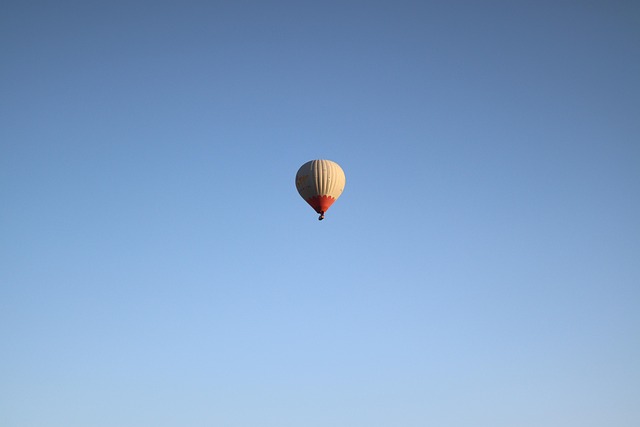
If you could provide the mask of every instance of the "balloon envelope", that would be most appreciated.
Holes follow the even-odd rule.
[[[321,220],[323,215],[342,193],[346,182],[345,174],[341,167],[335,162],[328,160],[312,160],[301,166],[296,175],[296,187],[300,195],[316,212],[321,214]]]

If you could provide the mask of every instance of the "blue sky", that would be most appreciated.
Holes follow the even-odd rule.
[[[461,426],[634,427],[640,424],[640,90],[640,7],[634,2],[429,2],[424,1],[179,2],[4,2],[0,16],[0,327],[0,424],[10,426],[350,426]],[[322,223],[294,189],[297,167],[314,158],[334,159],[346,171],[346,189]]]

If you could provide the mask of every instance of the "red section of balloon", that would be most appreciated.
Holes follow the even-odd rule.
[[[307,203],[318,213],[322,213],[327,211],[331,205],[335,202],[336,199],[330,196],[323,195],[321,196],[316,196],[306,199]]]

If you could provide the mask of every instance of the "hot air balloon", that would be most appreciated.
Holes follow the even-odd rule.
[[[300,195],[316,212],[320,214],[319,220],[323,220],[325,213],[329,208],[342,193],[346,182],[345,174],[341,167],[335,162],[328,160],[312,160],[301,166],[296,175],[296,188]]]

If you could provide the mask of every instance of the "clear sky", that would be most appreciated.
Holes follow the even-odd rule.
[[[118,1],[2,2],[0,17],[0,425],[8,427],[166,427],[170,426],[379,427],[638,427],[640,421],[640,7],[637,1],[240,1]],[[294,178],[299,165],[319,157],[339,162],[348,177],[345,191],[322,222],[296,192]]]

